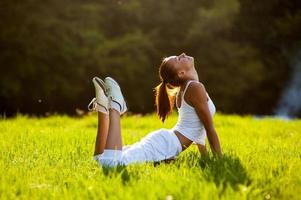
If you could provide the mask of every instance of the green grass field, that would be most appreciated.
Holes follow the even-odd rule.
[[[163,163],[156,165],[152,163],[131,165],[124,168],[109,170],[101,168],[92,158],[96,134],[97,122],[97,116],[93,114],[82,118],[72,118],[65,116],[53,116],[45,118],[30,118],[23,116],[19,116],[13,119],[0,119],[0,170],[1,174],[0,183],[0,199],[92,199],[213,199],[300,199],[301,189],[301,120],[285,121],[278,119],[255,119],[250,116],[241,117],[217,114],[214,119],[215,126],[219,135],[224,155],[223,159],[218,160],[211,157],[201,158],[195,145],[191,146],[172,163]],[[162,125],[155,115],[146,116],[126,116],[122,118],[123,138],[124,145],[133,143],[151,131],[161,128],[171,128],[177,119],[175,114],[168,119],[166,124]]]

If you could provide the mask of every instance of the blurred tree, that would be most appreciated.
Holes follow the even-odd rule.
[[[46,0],[42,2],[35,0],[20,1],[16,0],[1,0],[0,5],[0,64],[1,68],[0,81],[0,112],[10,114],[19,112],[42,114],[46,112],[61,112],[74,113],[75,108],[86,109],[86,105],[94,94],[91,78],[96,75],[102,78],[112,76],[117,79],[123,89],[131,111],[147,113],[154,110],[153,88],[159,83],[158,70],[162,57],[185,52],[195,57],[196,66],[201,78],[216,104],[218,109],[225,112],[268,114],[272,111],[289,76],[290,68],[288,67],[291,54],[300,48],[300,25],[301,21],[300,2],[293,0],[286,1],[270,0],[263,2],[256,2],[249,0],[193,0],[189,1],[179,0],[154,1],[150,0],[92,0],[88,1],[78,0]]]

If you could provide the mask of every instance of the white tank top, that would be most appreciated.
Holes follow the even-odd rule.
[[[194,80],[190,80],[186,85],[181,98],[181,104],[179,109],[178,107],[178,111],[179,115],[178,120],[176,124],[171,130],[176,130],[190,140],[196,143],[203,144],[204,144],[206,135],[206,132],[203,124],[199,118],[194,107],[190,106],[185,100],[184,97],[187,89],[190,84]],[[207,92],[208,102],[208,106],[212,117],[216,113],[216,109],[214,105]]]

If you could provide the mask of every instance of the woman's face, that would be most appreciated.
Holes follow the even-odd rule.
[[[181,54],[177,56],[170,56],[164,59],[167,59],[167,62],[169,62],[170,66],[174,67],[177,73],[178,77],[182,80],[197,80],[198,82],[198,75],[195,69],[194,64],[194,58],[190,56],[188,56],[184,53]]]

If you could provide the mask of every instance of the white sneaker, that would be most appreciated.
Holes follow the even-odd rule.
[[[112,102],[114,102],[119,106],[117,110],[121,112],[119,113],[122,114],[126,112],[127,110],[127,106],[119,85],[114,79],[110,77],[106,77],[104,81],[105,81],[106,88],[107,90],[107,94],[108,98],[110,98],[109,108],[113,108],[112,106]]]
[[[95,76],[92,80],[93,83],[95,88],[96,98],[93,98],[91,101],[88,106],[88,110],[93,110],[107,114],[109,113],[109,100],[107,96],[106,95],[106,89],[107,91],[105,84],[100,78],[96,77]],[[92,109],[91,107],[92,104]]]

